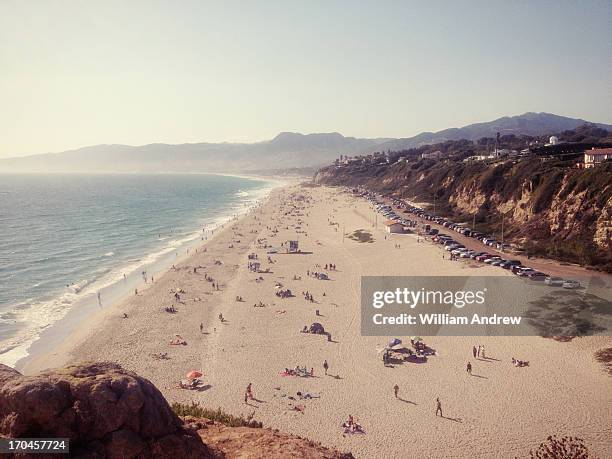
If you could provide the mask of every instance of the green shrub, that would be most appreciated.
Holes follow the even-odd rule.
[[[583,439],[576,437],[570,437],[566,436],[559,438],[556,436],[549,436],[546,442],[541,443],[538,448],[534,450],[530,450],[530,458],[535,459],[586,459],[590,457],[588,449],[584,443]]]
[[[533,206],[533,211],[537,213],[549,208],[555,195],[559,188],[563,176],[563,172],[559,170],[548,174],[543,178],[541,183],[536,190]]]
[[[171,406],[172,410],[179,416],[191,416],[199,418],[204,418],[221,423],[222,424],[231,427],[243,427],[262,428],[263,424],[253,419],[254,413],[246,417],[240,416],[236,416],[226,413],[219,408],[215,410],[200,406],[199,403],[194,402],[190,405],[175,402]]]

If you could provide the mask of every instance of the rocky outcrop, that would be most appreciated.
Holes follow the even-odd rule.
[[[266,428],[234,427],[227,427],[220,423],[205,419],[189,417],[184,418],[185,423],[197,431],[206,444],[224,458],[257,459],[263,458],[270,459],[286,459],[290,458],[309,459],[355,459],[351,453],[342,453],[301,437],[280,432],[277,430]]]
[[[175,415],[162,395],[152,383],[112,363],[92,363],[43,373],[37,376],[24,376],[9,367],[0,364],[0,436],[15,438],[44,437],[69,437],[71,457],[124,458],[206,458],[215,456],[194,431],[184,427],[183,422]]]

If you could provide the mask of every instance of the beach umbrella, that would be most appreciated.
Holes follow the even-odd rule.
[[[203,373],[200,372],[195,370],[191,370],[186,374],[186,378],[189,379],[194,379],[203,376]]]
[[[412,341],[419,342],[424,340],[419,336],[415,336],[410,339],[414,340]]]
[[[387,348],[392,348],[402,344],[402,342],[401,340],[397,338],[393,338],[388,344]]]

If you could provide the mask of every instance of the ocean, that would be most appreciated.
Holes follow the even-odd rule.
[[[144,281],[144,271],[148,277],[166,268],[190,247],[207,238],[213,229],[237,215],[245,212],[268,194],[278,182],[233,176],[205,174],[95,174],[38,175],[0,175],[0,362],[11,366],[28,355],[28,349],[43,332],[66,316],[70,311],[87,303],[97,303],[101,307]]]

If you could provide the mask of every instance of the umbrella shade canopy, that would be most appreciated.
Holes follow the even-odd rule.
[[[413,342],[414,341],[416,342],[419,341],[423,341],[423,339],[419,336],[415,336],[411,338]]]
[[[195,370],[191,370],[186,374],[186,378],[189,379],[194,379],[203,376],[203,373],[200,372]]]
[[[393,338],[388,344],[389,349],[402,344],[402,342],[401,340],[397,338]]]

